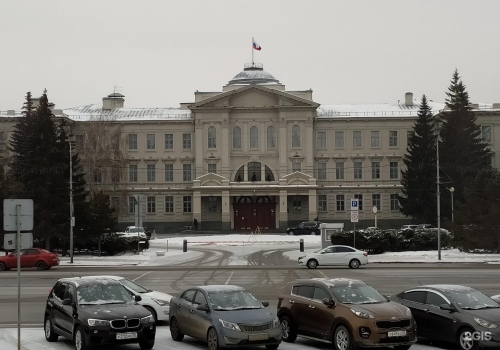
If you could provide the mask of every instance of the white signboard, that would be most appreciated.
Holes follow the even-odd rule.
[[[17,231],[17,218],[16,209],[17,205],[20,205],[20,231],[28,231],[33,230],[33,214],[34,208],[32,199],[4,199],[3,205],[4,213],[4,231]]]
[[[7,250],[13,250],[17,249],[17,241],[16,239],[17,233],[6,233],[4,236],[4,249]],[[24,233],[20,233],[20,249],[27,249],[33,247],[33,236],[31,232],[30,233],[22,232]]]
[[[351,222],[358,222],[358,211],[351,211]]]
[[[358,211],[359,209],[359,200],[357,199],[351,199],[351,211]]]

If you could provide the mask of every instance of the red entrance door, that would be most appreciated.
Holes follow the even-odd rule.
[[[276,204],[273,199],[267,196],[256,197],[255,202],[252,197],[240,197],[233,202],[234,214],[234,228],[241,230],[249,229],[250,230],[255,230],[257,226],[261,229],[276,229],[275,212]]]

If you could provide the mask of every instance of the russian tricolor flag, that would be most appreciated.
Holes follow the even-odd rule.
[[[253,42],[253,49],[260,51],[261,50],[261,46],[256,43],[254,39]]]

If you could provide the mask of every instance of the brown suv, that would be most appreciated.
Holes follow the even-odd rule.
[[[359,280],[341,278],[337,279],[315,278],[309,279],[297,280],[288,284],[279,299],[277,314],[281,323],[284,342],[294,342],[297,336],[332,342],[336,350],[350,350],[358,347],[369,347],[392,346],[397,350],[408,350],[416,340],[416,324],[408,308],[389,300],[372,287]]]

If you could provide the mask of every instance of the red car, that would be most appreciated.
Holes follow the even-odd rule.
[[[30,267],[35,267],[39,270],[47,270],[54,266],[59,266],[59,258],[57,254],[48,251],[43,249],[35,248],[28,248],[30,249],[21,250],[21,268]],[[5,256],[0,256],[0,271],[8,270],[12,268],[17,268],[17,253],[13,252]]]

